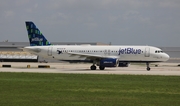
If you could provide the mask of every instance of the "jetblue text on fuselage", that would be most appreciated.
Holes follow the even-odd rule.
[[[127,48],[123,48],[125,49],[119,49],[119,54],[117,55],[126,54],[141,54],[141,49]]]

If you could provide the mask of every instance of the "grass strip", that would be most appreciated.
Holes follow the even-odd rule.
[[[68,105],[77,106],[96,106],[94,105],[103,106],[117,106],[121,105],[126,106],[138,105],[153,106],[161,105],[166,106],[172,105],[175,106],[179,106],[180,102],[180,76],[161,76],[139,75],[102,75],[80,74],[66,74],[32,73],[12,73],[0,72],[0,105],[3,106],[47,106],[51,105],[56,106],[70,106]]]

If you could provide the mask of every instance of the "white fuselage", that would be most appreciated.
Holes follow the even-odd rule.
[[[169,55],[163,52],[162,51],[162,50],[156,47],[148,46],[106,46],[100,46],[82,45],[54,45],[50,46],[29,46],[24,48],[23,50],[29,52],[33,53],[37,55],[49,58],[54,58],[59,60],[63,60],[67,61],[72,60],[91,60],[97,58],[116,58],[120,61],[127,62],[159,62],[166,61],[169,59]]]

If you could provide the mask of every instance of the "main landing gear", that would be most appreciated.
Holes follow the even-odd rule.
[[[104,70],[106,68],[103,66],[99,66],[100,71],[101,70]]]
[[[92,70],[96,70],[96,66],[94,64],[89,68]]]
[[[96,67],[94,63],[90,68],[92,70],[96,70]],[[103,66],[99,66],[99,68],[100,70],[104,70],[106,68]]]
[[[150,69],[149,64],[148,62],[146,63],[147,67],[147,71],[150,71],[151,67]]]

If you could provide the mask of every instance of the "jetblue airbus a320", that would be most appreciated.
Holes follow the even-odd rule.
[[[30,46],[26,47],[23,48],[23,50],[37,55],[45,57],[54,58],[62,61],[79,62],[81,61],[86,62],[92,62],[92,66],[90,66],[91,71],[92,70],[96,70],[96,66],[99,66],[100,71],[105,69],[105,67],[115,67],[123,65],[126,66],[131,62],[135,62],[146,63],[148,72],[150,68],[149,64],[155,62],[163,62],[168,60],[169,59],[169,55],[163,52],[160,48],[149,46],[138,46],[122,45],[106,46],[102,46],[94,45],[96,46],[88,45],[52,45],[43,35],[33,22],[27,21],[29,22],[25,22],[26,24]]]

